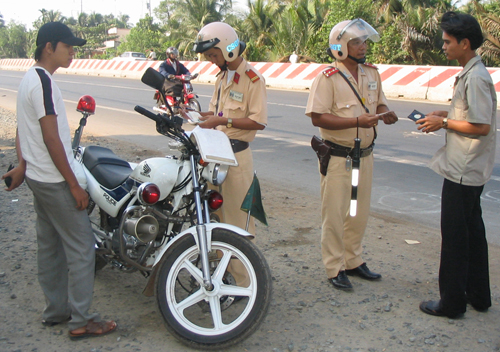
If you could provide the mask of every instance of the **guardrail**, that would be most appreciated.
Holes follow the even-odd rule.
[[[461,71],[462,67],[397,65],[382,65],[378,66],[386,96],[394,98],[418,99],[442,102],[450,101],[452,95],[455,76]],[[287,89],[309,89],[315,76],[326,68],[328,64],[281,63],[255,62],[251,64],[264,76],[269,87]],[[61,68],[57,70],[59,74],[71,74],[129,78],[138,79],[149,66],[157,70],[162,61],[132,61],[110,60],[75,59],[67,69]],[[206,61],[183,61],[182,63],[193,73],[199,73],[198,81],[204,83],[213,83],[220,68]],[[0,59],[0,69],[25,71],[35,63],[33,59]],[[494,82],[500,107],[500,68],[488,68]]]

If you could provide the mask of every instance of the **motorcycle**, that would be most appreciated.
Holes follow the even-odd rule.
[[[157,107],[164,110],[167,114],[171,111],[167,108],[167,102],[173,110],[176,115],[181,104],[185,106],[190,110],[199,112],[201,110],[201,106],[198,100],[197,101],[198,96],[194,91],[191,81],[198,77],[198,73],[192,74],[194,75],[188,74],[176,75],[170,74],[161,89],[155,92],[154,98],[157,102]],[[165,94],[161,94],[162,91]]]
[[[219,193],[210,189],[209,184],[217,186],[224,182],[229,167],[237,164],[227,136],[220,131],[198,127],[189,132],[182,129],[183,118],[178,115],[152,112],[139,106],[134,110],[154,121],[158,133],[170,138],[170,146],[177,154],[146,159],[137,164],[122,160],[109,149],[99,146],[80,146],[80,139],[88,117],[95,109],[95,101],[88,95],[80,99],[77,110],[83,114],[73,141],[74,155],[86,175],[86,188],[90,198],[88,211],[96,242],[96,271],[108,264],[126,273],[138,272],[148,279],[143,293],[149,296],[155,295],[158,308],[168,331],[183,343],[196,349],[221,350],[242,341],[253,333],[265,318],[271,301],[272,285],[270,269],[262,253],[250,240],[252,235],[240,228],[219,222],[212,212],[222,206],[223,198]],[[141,80],[148,85],[161,91],[164,77],[153,69],[147,69]],[[249,284],[239,287],[229,267],[238,260],[245,269]]]

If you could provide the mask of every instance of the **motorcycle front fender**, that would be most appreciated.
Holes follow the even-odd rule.
[[[187,93],[186,100],[197,98],[198,98],[198,95],[194,93],[189,93],[188,95]]]
[[[249,239],[253,239],[254,235],[236,226],[228,224],[222,223],[211,223],[207,224],[206,223],[207,245],[209,249],[211,246],[212,231],[217,228],[225,229],[233,232],[241,236],[247,237]],[[196,226],[194,226],[189,228],[177,235],[174,239],[170,241],[161,249],[156,257],[153,267],[154,267],[159,263],[166,252],[172,245],[185,236],[192,236],[198,246],[198,238],[197,233]]]

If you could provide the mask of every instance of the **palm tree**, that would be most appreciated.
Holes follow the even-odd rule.
[[[484,39],[485,39],[483,45],[476,51],[482,58],[488,66],[500,66],[500,19],[499,12],[489,11],[494,9],[487,9],[476,0],[473,0],[471,4],[480,24],[482,28]]]
[[[191,49],[197,34],[206,24],[217,21],[227,21],[232,9],[232,0],[185,0],[183,1],[175,1],[175,6],[169,19],[164,23],[169,33],[169,38],[170,44],[178,46],[180,52],[186,54],[191,52]],[[162,10],[157,8],[157,12]]]

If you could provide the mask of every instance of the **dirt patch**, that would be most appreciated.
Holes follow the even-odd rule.
[[[478,313],[469,306],[465,318],[457,320],[428,316],[418,310],[420,300],[438,298],[439,230],[375,214],[370,217],[365,239],[363,256],[370,268],[384,276],[381,282],[369,282],[353,277],[354,291],[349,293],[336,290],[327,282],[320,254],[320,228],[319,199],[285,189],[276,184],[260,179],[269,228],[257,223],[257,243],[268,260],[273,276],[274,292],[271,308],[264,322],[253,336],[228,351],[443,351],[500,351],[500,268],[500,248],[490,244],[490,263],[493,306],[488,313]],[[155,352],[159,350],[174,352],[190,350],[168,334],[157,311],[155,298],[141,295],[146,281],[140,274],[124,274],[108,266],[97,274],[93,308],[107,318],[115,319],[119,326],[117,332],[104,337],[75,342],[69,339],[67,326],[43,327],[40,321],[44,300],[37,281],[35,220],[30,189],[24,184],[13,192],[0,191],[0,351],[73,351],[126,351]],[[15,126],[11,112],[0,109],[0,170],[5,171],[16,159],[14,146]],[[126,160],[137,161],[146,157],[159,156],[158,152],[145,150],[138,146],[93,135],[85,139],[85,143],[109,147]],[[420,244],[408,245],[406,239],[419,241]]]

